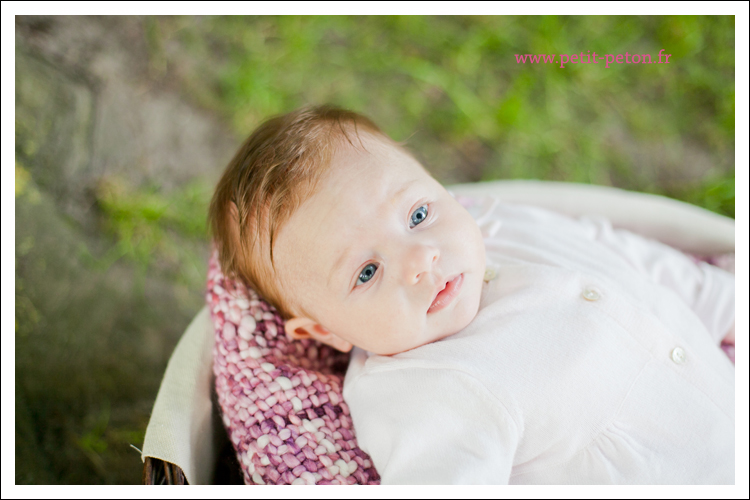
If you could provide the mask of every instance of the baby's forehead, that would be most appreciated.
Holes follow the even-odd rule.
[[[395,144],[391,144],[381,140],[372,140],[364,143],[364,147],[348,147],[334,154],[327,173],[323,176],[321,188],[340,188],[342,183],[348,186],[356,186],[365,183],[368,189],[373,195],[377,194],[388,195],[390,191],[399,191],[405,182],[434,181],[430,174],[415,158],[402,148]]]
[[[392,216],[396,205],[403,204],[411,192],[422,191],[438,191],[440,186],[422,166],[419,162],[396,145],[385,140],[363,134],[361,143],[341,145],[332,156],[327,170],[316,182],[308,197],[300,204],[280,231],[297,238],[316,241],[321,247],[333,242],[346,242],[361,235],[363,228],[376,225],[377,221]]]

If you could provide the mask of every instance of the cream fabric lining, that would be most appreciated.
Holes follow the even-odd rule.
[[[190,324],[177,345],[170,359],[156,399],[145,437],[142,453],[142,461],[147,457],[152,457],[176,464],[181,468],[190,484],[208,484],[214,469],[213,465],[216,457],[213,440],[211,385],[214,335],[208,309],[205,305]]]

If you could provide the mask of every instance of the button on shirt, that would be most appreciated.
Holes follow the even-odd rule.
[[[532,207],[504,205],[488,198],[475,216],[485,238],[488,266],[496,275],[485,279],[479,313],[463,331],[442,340],[390,357],[372,355],[355,348],[343,388],[361,448],[370,454],[384,484],[481,484],[624,484],[725,484],[734,482],[734,367],[718,346],[734,320],[734,276],[707,264],[694,262],[677,250],[612,227],[606,220],[569,218]]]

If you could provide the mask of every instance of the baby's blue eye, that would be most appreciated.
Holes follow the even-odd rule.
[[[360,285],[365,283],[371,279],[374,276],[377,269],[377,265],[371,263],[366,266],[361,272],[358,278],[356,285]]]
[[[427,206],[423,205],[414,211],[411,216],[409,225],[411,229],[425,220],[428,214]]]

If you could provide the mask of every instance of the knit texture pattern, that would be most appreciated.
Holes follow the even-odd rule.
[[[379,477],[368,455],[358,447],[349,410],[342,396],[343,382],[350,355],[311,340],[290,340],[285,336],[283,320],[277,312],[254,291],[223,275],[215,251],[209,261],[206,299],[210,310],[215,333],[214,364],[215,384],[224,424],[238,457],[246,484],[379,484]]]

